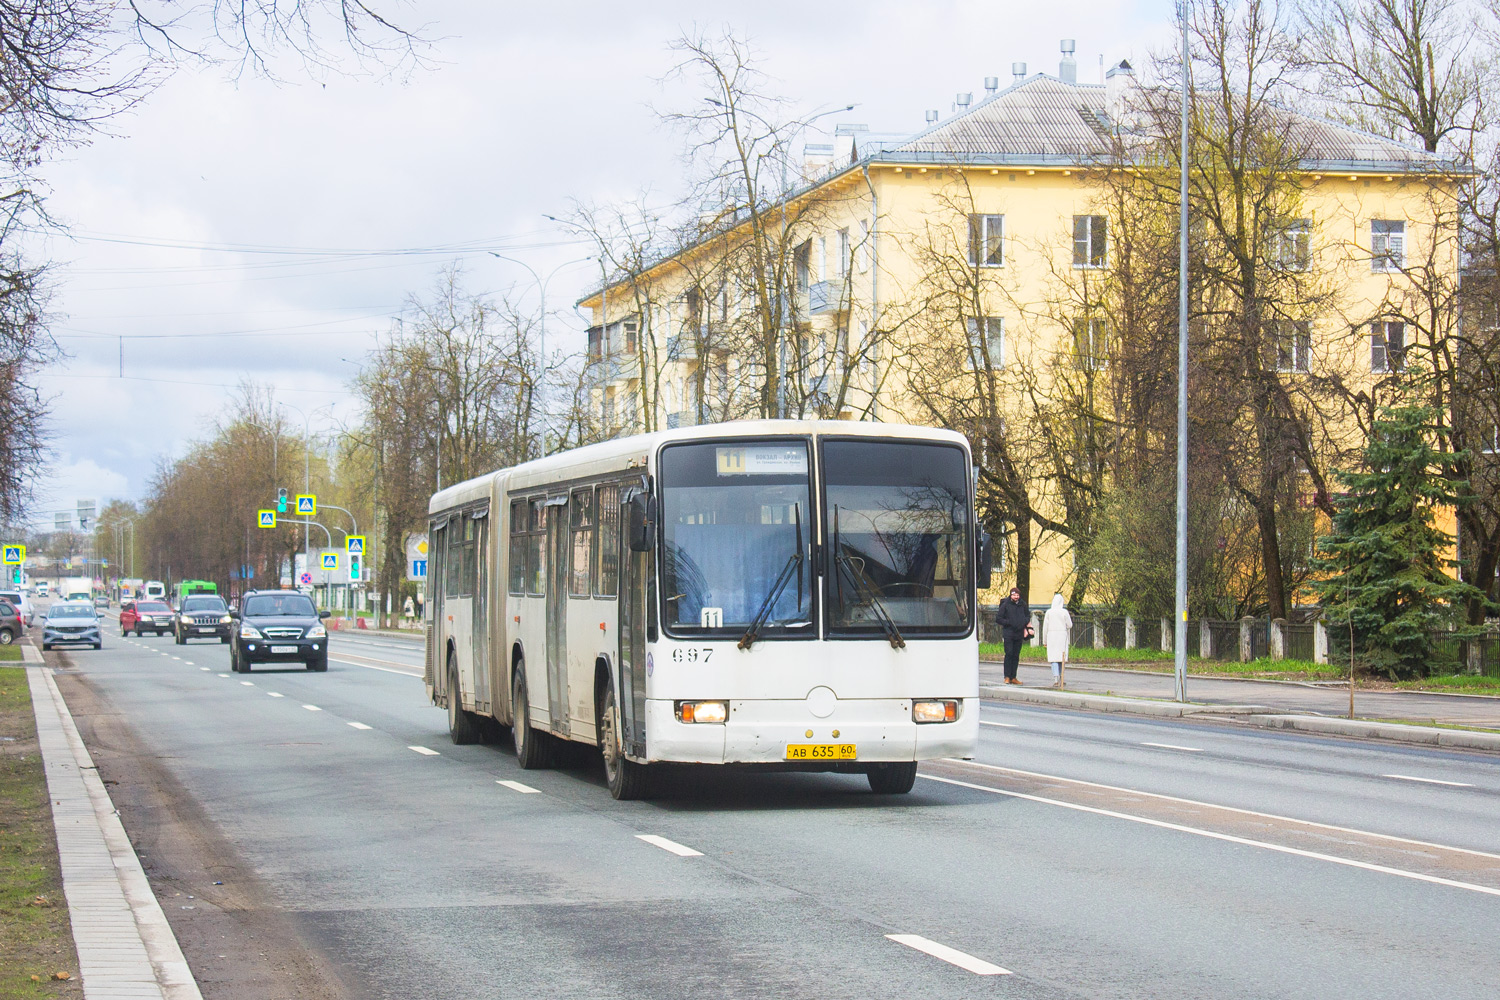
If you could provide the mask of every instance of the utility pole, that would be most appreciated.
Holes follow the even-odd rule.
[[[1186,702],[1187,585],[1188,419],[1188,300],[1189,146],[1189,92],[1191,84],[1189,37],[1190,0],[1182,0],[1180,7],[1181,32],[1180,157],[1178,351],[1178,408],[1176,526],[1174,683],[1176,701]]]

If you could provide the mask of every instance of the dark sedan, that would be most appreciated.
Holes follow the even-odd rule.
[[[310,671],[326,671],[328,662],[327,631],[321,620],[330,614],[316,609],[311,599],[298,591],[254,591],[245,595],[238,611],[231,616],[236,620],[231,648],[231,668],[236,672],[249,672],[253,663],[303,662]]]

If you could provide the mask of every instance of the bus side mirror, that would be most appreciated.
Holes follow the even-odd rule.
[[[986,532],[981,531],[979,536],[977,565],[976,570],[976,584],[978,589],[987,589],[992,586],[993,566],[993,538]]]
[[[634,552],[651,552],[654,542],[654,524],[656,517],[656,507],[654,498],[644,493],[637,493],[631,497],[626,506],[627,538],[630,550]]]

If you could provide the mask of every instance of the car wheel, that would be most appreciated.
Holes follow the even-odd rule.
[[[43,651],[50,651],[52,647],[50,644],[44,643],[40,646]]]
[[[518,762],[521,768],[527,770],[543,769],[551,766],[550,735],[535,729],[529,723],[529,706],[523,662],[517,662],[512,689],[512,736]]]
[[[0,645],[10,645],[15,639],[14,633],[10,629],[0,630]]]
[[[97,642],[93,644],[93,649],[98,650],[102,650],[102,642]]]
[[[872,764],[867,771],[867,778],[872,792],[879,794],[907,794],[914,785],[917,769],[917,762],[888,763]]]
[[[306,661],[306,666],[309,671],[320,672],[326,672],[328,668],[328,662],[326,654],[316,658]]]
[[[221,644],[229,644],[231,640],[226,636],[221,636],[220,639]]]
[[[650,792],[650,773],[647,766],[629,760],[625,757],[620,736],[619,716],[612,683],[607,682],[598,712],[597,729],[609,791],[616,800],[632,800],[647,797]]]

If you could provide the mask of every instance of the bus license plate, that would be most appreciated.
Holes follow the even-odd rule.
[[[295,646],[271,646],[271,654],[291,654],[299,652],[299,647]]]
[[[786,760],[857,760],[856,744],[788,744],[786,750]]]

